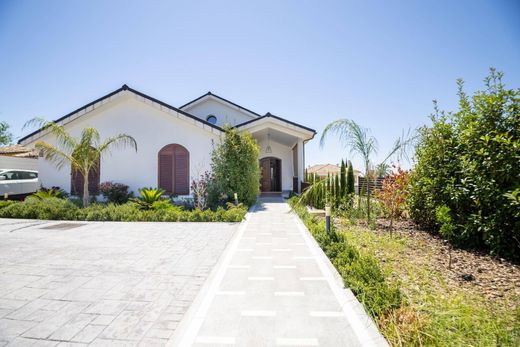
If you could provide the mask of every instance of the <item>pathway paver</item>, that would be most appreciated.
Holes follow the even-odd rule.
[[[143,223],[91,222],[76,228],[65,230],[40,229],[61,222],[0,219],[0,346],[115,346],[165,346],[237,228],[238,224],[216,223]]]
[[[330,263],[297,216],[291,212],[289,207],[280,197],[261,200],[241,227],[219,263],[217,268],[168,344],[174,346],[195,346],[199,347],[232,345],[249,347],[262,346],[387,346],[386,342],[350,291],[344,289]]]

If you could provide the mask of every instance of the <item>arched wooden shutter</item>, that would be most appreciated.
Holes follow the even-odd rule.
[[[89,195],[99,195],[100,173],[100,162],[98,158],[96,165],[90,170],[88,179],[89,181]],[[83,188],[84,178],[82,174],[76,170],[72,169],[71,172],[71,194],[81,196],[83,195]]]
[[[171,144],[164,147],[159,151],[158,160],[159,161],[158,165],[159,187],[165,190],[168,194],[185,195],[189,194],[189,153],[185,147],[177,144]]]

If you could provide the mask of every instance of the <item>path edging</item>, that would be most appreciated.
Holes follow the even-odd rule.
[[[330,279],[329,284],[336,288],[331,288],[340,303],[342,308],[358,339],[362,346],[373,346],[388,347],[389,344],[380,332],[372,318],[368,314],[361,303],[357,299],[351,290],[345,286],[341,276],[312,235],[299,216],[291,208],[290,212],[296,221],[298,227],[304,238],[318,258],[326,268]]]
[[[202,324],[213,298],[212,291],[216,291],[221,283],[227,267],[227,263],[229,263],[234,251],[237,247],[240,239],[245,230],[253,212],[257,209],[258,200],[249,210],[245,216],[244,220],[241,221],[236,232],[232,237],[228,245],[222,253],[219,259],[194,300],[185,314],[171,337],[170,337],[166,346],[191,346],[194,342]]]

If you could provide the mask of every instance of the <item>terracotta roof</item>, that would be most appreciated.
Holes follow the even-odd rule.
[[[306,169],[308,173],[314,173],[318,175],[319,176],[327,176],[328,172],[332,175],[334,175],[339,174],[341,169],[339,165],[331,164],[315,164],[317,165],[310,166]],[[354,174],[357,176],[361,175],[361,171],[354,169]]]
[[[328,173],[333,174],[339,174],[340,172],[340,168],[338,165],[328,164],[318,164],[307,168],[307,172],[310,173],[316,173],[316,174],[321,176],[322,175],[326,176]]]
[[[38,153],[32,148],[28,148],[18,144],[13,145],[1,147],[0,148],[0,155],[8,156],[23,157],[36,158],[38,157]]]

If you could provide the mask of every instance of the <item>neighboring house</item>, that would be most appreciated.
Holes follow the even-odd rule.
[[[13,145],[12,145],[0,147],[0,156],[7,156],[16,157],[31,158],[35,159],[38,158],[38,153],[32,148],[20,145],[21,144],[15,144]]]
[[[64,126],[68,132],[77,137],[85,127],[95,127],[103,138],[123,133],[133,136],[137,142],[138,150],[114,150],[111,155],[102,156],[98,171],[91,173],[92,192],[96,193],[99,182],[112,181],[127,184],[133,192],[142,187],[159,187],[174,195],[189,195],[191,181],[210,168],[212,150],[223,134],[223,126],[227,124],[241,131],[248,131],[258,142],[261,152],[259,158],[262,175],[260,184],[262,192],[294,191],[299,192],[304,178],[304,144],[315,136],[314,130],[271,114],[260,115],[210,92],[177,108],[124,85],[118,89],[54,121]],[[75,187],[82,187],[82,176],[71,172],[70,165],[59,170],[51,163],[39,157],[38,162],[39,176],[43,187],[58,186],[75,194]],[[55,144],[54,135],[40,129],[20,139],[19,144],[30,147],[40,140]]]
[[[37,170],[37,163],[38,153],[32,148],[22,146],[18,144],[0,147],[0,169],[18,169],[33,170]]]
[[[314,174],[321,178],[326,178],[328,174],[329,175],[332,176],[339,175],[340,173],[340,167],[339,165],[329,164],[318,164],[316,165],[310,166],[306,169],[308,174]],[[361,172],[358,170],[353,169],[354,173],[355,181],[356,183],[358,181],[358,177],[362,176]]]
[[[318,165],[309,166],[306,170],[309,175],[313,174],[317,176],[322,179],[327,177],[328,175],[332,176],[339,175],[341,169],[339,165],[329,164],[316,164]],[[359,187],[360,177],[362,180],[363,176],[362,173],[358,170],[354,169],[354,182],[355,190],[356,194],[359,193]]]

